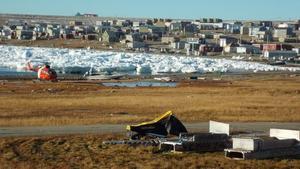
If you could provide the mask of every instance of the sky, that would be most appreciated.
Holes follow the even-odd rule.
[[[236,19],[275,20],[289,20],[300,19],[300,0],[104,0],[26,0],[0,0],[0,13],[36,14],[49,15],[74,15],[78,12],[83,13],[94,13],[100,16],[123,17],[171,18],[176,19],[195,19],[208,17],[226,19]]]

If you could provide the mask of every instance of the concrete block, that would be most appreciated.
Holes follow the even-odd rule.
[[[230,126],[229,124],[213,121],[209,121],[209,131],[210,133],[221,134],[225,134],[230,135]]]
[[[282,157],[299,156],[300,154],[300,146],[295,146],[291,147],[285,148],[274,149],[263,151],[255,151],[257,152],[244,150],[236,149],[225,149],[225,157],[233,159],[243,160],[250,159],[267,159],[271,158]]]
[[[184,151],[183,146],[182,148],[182,144],[179,140],[177,141],[173,140],[175,141],[164,141],[159,144],[159,150],[162,151],[168,151],[175,152]]]
[[[259,149],[259,144],[261,140],[258,138],[232,138],[232,141],[233,149],[238,149],[250,151],[255,151]]]
[[[270,137],[275,137],[279,139],[295,139],[299,141],[300,141],[300,131],[296,130],[292,130],[278,129],[270,129]]]
[[[294,139],[290,139],[280,140],[272,138],[233,138],[233,149],[237,149],[251,151],[261,151],[275,149],[292,147],[298,144],[298,142]]]
[[[266,140],[262,140],[259,145],[259,150],[267,150],[276,149],[287,148],[292,147],[297,145],[299,143],[294,139],[287,139],[283,140],[273,139],[270,139]]]

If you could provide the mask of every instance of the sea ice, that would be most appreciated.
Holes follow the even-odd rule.
[[[31,62],[35,65],[40,65],[46,62],[51,64],[52,67],[63,73],[76,73],[85,74],[88,72],[102,72],[130,74],[153,74],[153,75],[161,73],[196,73],[219,72],[254,72],[277,71],[300,71],[300,68],[273,66],[260,63],[243,61],[234,59],[240,59],[240,57],[233,57],[233,59],[219,59],[195,57],[164,55],[141,53],[134,53],[114,52],[100,51],[81,49],[70,49],[48,48],[28,47],[6,46],[0,46],[0,67],[4,67],[8,68],[21,70],[25,67],[27,62]]]

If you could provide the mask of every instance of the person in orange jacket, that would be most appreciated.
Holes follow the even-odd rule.
[[[46,64],[45,63],[42,67],[38,67],[34,68],[31,64],[32,63],[28,63],[27,65],[27,69],[32,71],[37,72],[38,76],[38,79],[42,80],[51,81],[57,81],[57,75],[55,71],[55,70],[50,68],[50,65]]]

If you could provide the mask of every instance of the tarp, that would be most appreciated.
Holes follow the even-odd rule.
[[[172,113],[173,112],[169,111],[167,112],[161,116],[153,120],[148,122],[144,122],[140,124],[136,125],[131,125],[127,126],[127,130],[130,131],[136,132],[138,134],[142,136],[150,135],[153,136],[162,137],[166,137],[169,135],[174,135],[179,136],[180,133],[187,133],[187,130],[180,120],[175,117]]]

